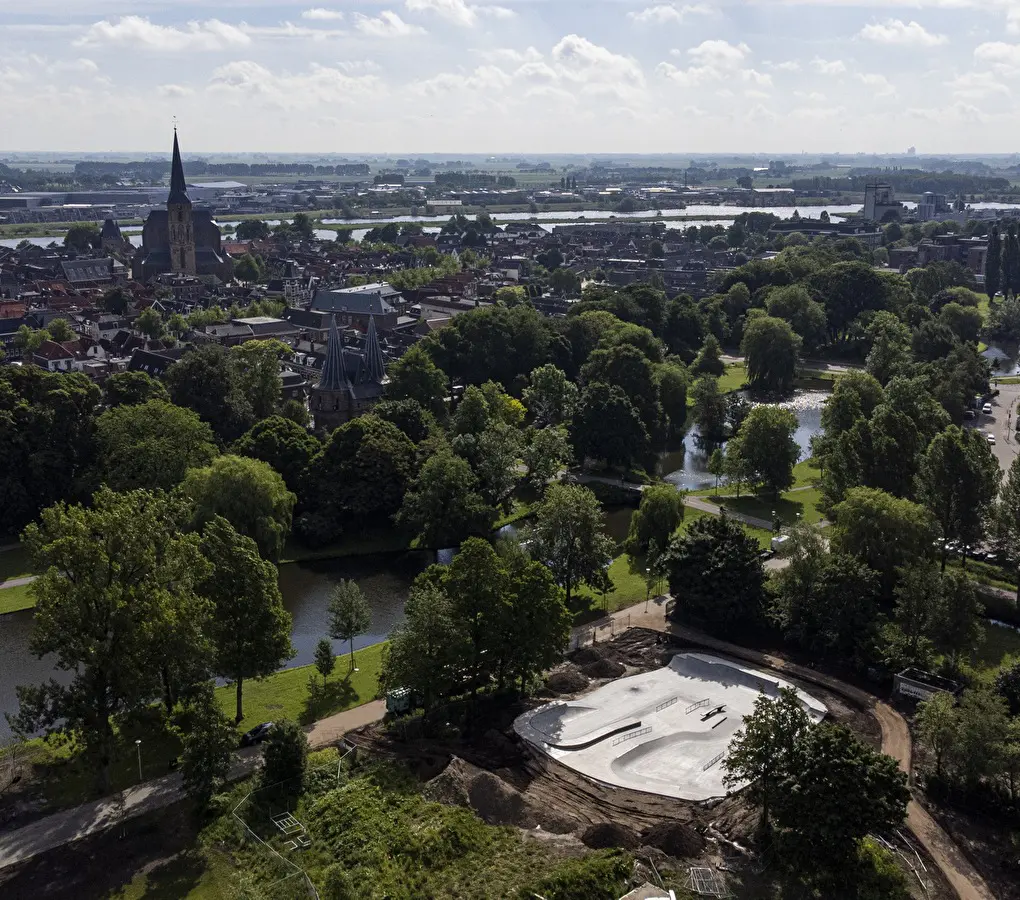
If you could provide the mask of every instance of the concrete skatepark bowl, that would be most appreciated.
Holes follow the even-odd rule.
[[[701,801],[726,795],[721,762],[731,738],[751,711],[760,692],[774,698],[780,689],[794,686],[773,674],[705,653],[677,653],[666,667],[612,681],[576,700],[552,702],[522,715],[514,722],[515,731],[532,746],[585,776],[607,784],[693,801]],[[820,721],[828,711],[822,702],[794,687],[811,721]]]

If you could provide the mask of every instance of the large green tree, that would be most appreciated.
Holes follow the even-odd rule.
[[[174,718],[174,730],[181,743],[180,768],[186,792],[202,811],[206,808],[215,792],[226,783],[234,750],[237,745],[237,733],[235,725],[223,712],[215,695],[213,682],[205,682],[192,691]]]
[[[209,632],[214,649],[216,674],[233,681],[235,685],[237,723],[243,719],[243,682],[248,679],[265,677],[276,671],[294,653],[290,640],[292,617],[285,609],[278,585],[278,571],[272,563],[262,558],[254,540],[236,531],[229,521],[220,516],[214,516],[206,523],[202,536],[202,552],[211,565],[211,571],[199,584],[199,592],[212,603],[213,611]]]
[[[551,364],[547,364],[537,368],[530,373],[528,387],[524,390],[523,401],[538,425],[560,425],[570,420],[576,407],[578,399],[578,389],[567,377],[564,371]]]
[[[683,534],[674,538],[662,560],[668,574],[671,593],[678,599],[672,616],[682,621],[692,621],[716,631],[731,633],[735,630],[755,628],[762,621],[765,597],[763,568],[757,541],[747,535],[739,524],[724,516],[706,516],[693,522]]]
[[[117,406],[106,411],[98,419],[96,425],[97,458],[96,463],[96,479],[119,491],[138,488],[170,490],[183,481],[189,469],[208,465],[218,453],[211,428],[192,411],[160,400],[151,400],[142,404]]]
[[[291,356],[293,352],[286,344],[275,340],[251,340],[230,349],[230,360],[234,380],[242,396],[248,400],[256,421],[266,418],[278,411],[282,398],[282,381],[280,367],[280,360]]]
[[[230,352],[217,344],[208,344],[186,353],[166,371],[164,379],[172,401],[177,405],[192,409],[211,426],[221,443],[228,443],[240,437],[255,421],[253,399],[246,396]]]
[[[595,587],[602,586],[606,577],[604,570],[613,557],[615,548],[612,540],[605,532],[605,522],[601,505],[593,493],[585,487],[572,485],[551,485],[536,512],[533,527],[529,533],[533,541],[532,555],[549,566],[557,583],[565,590],[568,606],[576,589],[583,584]]]
[[[390,364],[388,368],[389,381],[386,388],[386,397],[393,400],[412,399],[441,419],[445,417],[445,402],[449,388],[449,379],[443,370],[438,367],[432,358],[421,344],[415,344],[397,360]]]
[[[773,405],[755,406],[746,417],[737,435],[731,440],[727,449],[738,453],[743,461],[749,478],[778,498],[779,493],[791,487],[794,481],[793,471],[800,454],[800,448],[794,438],[798,425],[796,417],[792,411]]]
[[[103,388],[107,405],[111,407],[144,403],[151,400],[169,401],[169,395],[161,382],[140,371],[128,371],[113,374],[105,382]]]
[[[232,447],[232,451],[238,455],[260,460],[266,463],[282,476],[289,490],[299,496],[303,494],[311,460],[318,454],[322,447],[320,441],[297,423],[281,416],[272,416],[257,423],[243,435]]]
[[[597,382],[586,386],[581,396],[579,410],[575,415],[569,429],[575,457],[582,465],[586,459],[601,460],[612,466],[628,466],[645,455],[648,449],[649,437],[640,414],[621,388]]]
[[[290,530],[295,498],[277,472],[260,460],[231,455],[217,457],[208,467],[189,470],[182,485],[183,494],[193,503],[195,526],[200,528],[217,516],[222,516],[241,534],[253,539],[265,559],[278,560]]]
[[[705,374],[698,378],[694,383],[692,391],[693,404],[692,417],[699,430],[699,442],[706,446],[720,443],[726,436],[726,400],[719,387],[718,380],[715,376]]]
[[[371,608],[360,586],[353,579],[341,579],[332,589],[328,600],[329,634],[334,639],[348,642],[350,653],[350,669],[353,673],[355,666],[353,640],[368,630],[371,624]]]
[[[1020,575],[1020,455],[1011,464],[1006,479],[993,510],[991,524],[994,535],[1008,562],[1016,572]],[[1017,587],[1017,600],[1020,605],[1020,586]],[[1020,584],[1020,576],[1016,580]]]
[[[195,536],[180,533],[187,511],[175,500],[141,491],[118,494],[104,488],[95,494],[89,507],[57,504],[43,511],[39,523],[28,526],[24,536],[35,570],[42,573],[30,588],[36,602],[30,650],[40,658],[52,654],[55,667],[67,676],[38,687],[19,687],[20,710],[16,725],[27,733],[56,727],[72,731],[83,745],[101,790],[108,790],[115,743],[114,722],[118,715],[144,710],[162,691],[161,676],[174,661],[169,658],[181,641],[199,641],[208,609],[195,593],[195,582],[207,571]]]
[[[997,225],[993,225],[989,238],[986,258],[985,273],[985,288],[990,301],[993,301],[1002,283],[1002,243]]]
[[[684,494],[673,484],[666,483],[647,487],[642,493],[639,509],[631,516],[628,537],[624,548],[632,555],[644,555],[654,546],[660,554],[668,545],[670,540],[684,518]]]
[[[544,492],[548,484],[572,458],[572,452],[567,431],[563,426],[549,426],[530,430],[527,442],[522,451],[522,459],[527,469],[527,480],[538,492]]]
[[[767,316],[760,316],[748,322],[745,328],[740,350],[746,358],[749,385],[753,388],[772,392],[789,392],[793,387],[802,341],[786,320]]]
[[[918,497],[932,512],[941,527],[944,541],[962,539],[972,544],[980,540],[987,515],[998,492],[1002,473],[985,437],[977,430],[950,426],[934,438],[922,458],[918,475]],[[945,570],[947,551],[943,546],[941,569]]]

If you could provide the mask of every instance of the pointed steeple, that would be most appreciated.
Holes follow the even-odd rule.
[[[318,389],[326,391],[339,391],[350,385],[344,362],[343,343],[337,328],[336,317],[332,315],[329,330],[326,354]]]
[[[378,338],[374,316],[370,316],[369,323],[366,335],[363,356],[363,364],[366,382],[381,383],[386,376],[385,365]]]
[[[167,204],[179,203],[190,204],[190,199],[187,194],[186,185],[176,129],[175,126],[174,133],[170,189]]]

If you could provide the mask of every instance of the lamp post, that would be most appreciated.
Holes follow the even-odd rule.
[[[646,577],[646,604],[645,611],[647,614],[649,599],[651,582],[650,581],[650,567],[646,567],[645,571]]]
[[[138,772],[140,782],[143,778],[141,757],[140,752],[141,739],[136,739],[135,741],[137,753],[138,765]]]

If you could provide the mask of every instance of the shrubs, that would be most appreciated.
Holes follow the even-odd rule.
[[[582,858],[566,861],[554,872],[518,894],[519,900],[531,900],[536,894],[548,900],[615,900],[624,892],[625,884],[631,873],[632,863],[628,855],[619,850],[610,850],[594,853]]]
[[[308,743],[306,735],[295,722],[284,720],[273,726],[265,746],[263,757],[264,761],[263,781],[267,786],[287,782],[287,790],[299,794],[304,788],[304,776],[308,751]]]

